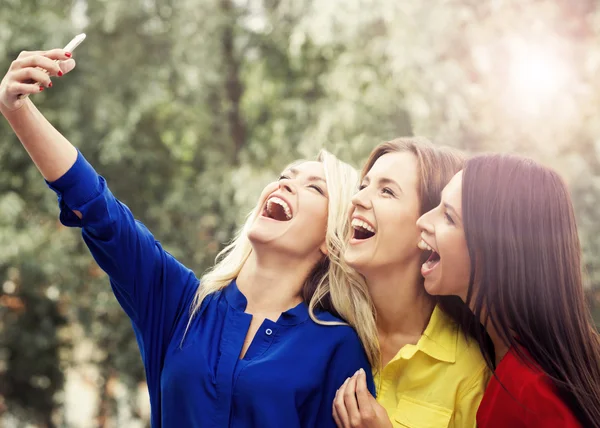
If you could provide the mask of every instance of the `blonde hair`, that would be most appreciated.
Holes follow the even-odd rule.
[[[350,221],[348,215],[348,209],[358,184],[358,172],[353,168],[323,149],[317,159],[323,164],[329,197],[326,241],[328,256],[318,263],[306,280],[302,292],[303,298],[309,308],[309,315],[314,322],[324,325],[339,325],[345,323],[320,321],[315,314],[315,309],[324,309],[340,317],[356,330],[362,342],[371,364],[377,361],[379,354],[375,324],[372,320],[374,311],[366,285],[359,275],[345,263],[343,256],[348,240],[346,239],[350,231]],[[235,237],[217,256],[215,265],[203,275],[190,308],[191,315],[186,328],[186,333],[193,318],[198,312],[206,298],[224,288],[237,277],[252,251],[252,247],[248,237],[248,231],[263,207],[258,205],[248,216],[244,224]]]

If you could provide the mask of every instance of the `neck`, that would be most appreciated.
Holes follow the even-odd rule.
[[[494,348],[495,358],[495,366],[497,367],[500,362],[504,357],[507,353],[510,347],[504,341],[501,336],[493,325],[491,319],[488,319],[486,327],[486,330],[492,342]]]
[[[262,254],[253,250],[243,266],[236,280],[239,289],[244,295],[248,302],[246,312],[250,313],[269,312],[283,312],[298,305],[302,300],[302,289],[306,279],[315,265],[311,257],[300,259],[274,253]]]
[[[400,334],[405,335],[421,335],[427,325],[435,304],[433,298],[427,294],[422,284],[420,272],[420,261],[416,260],[406,264],[387,269],[379,269],[375,272],[365,275],[371,297],[376,310],[377,318],[377,326],[380,337]]]

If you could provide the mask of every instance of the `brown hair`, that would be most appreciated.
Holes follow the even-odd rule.
[[[483,325],[491,323],[507,346],[511,346],[523,362],[530,364],[532,359],[550,379],[561,397],[584,427],[600,427],[600,341],[585,303],[581,269],[581,252],[573,207],[566,185],[557,173],[529,159],[505,154],[479,155],[467,161],[462,183],[462,207],[465,236],[472,264],[467,302]],[[484,346],[479,333],[479,340],[482,352],[491,369],[494,365],[493,354]]]
[[[408,152],[413,154],[417,159],[419,174],[419,186],[418,193],[420,201],[419,215],[423,215],[440,204],[442,190],[454,175],[464,167],[464,156],[459,150],[443,146],[436,146],[429,140],[423,137],[401,137],[378,145],[371,153],[361,172],[361,180],[365,177],[378,159],[388,153]],[[458,296],[434,296],[441,309],[456,321],[466,335],[476,335],[479,323],[467,306]],[[429,254],[423,253],[422,262],[425,262]],[[424,283],[424,278],[420,277],[421,282]]]
[[[370,154],[361,172],[361,180],[365,177],[378,159],[387,153],[409,152],[416,156],[420,175],[419,181],[420,215],[425,213],[439,205],[442,190],[454,175],[464,167],[464,157],[460,151],[449,147],[437,146],[424,137],[402,137],[379,144]]]

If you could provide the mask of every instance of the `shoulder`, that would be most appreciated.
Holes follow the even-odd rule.
[[[522,351],[522,355],[518,355],[514,349],[511,349],[501,361],[496,370],[496,373],[501,383],[507,388],[509,392],[513,393],[519,401],[534,409],[555,412],[563,412],[567,409],[550,378],[540,369],[526,351]]]
[[[537,424],[547,426],[551,423],[555,426],[580,426],[574,414],[568,406],[559,395],[556,388],[550,379],[545,373],[537,371],[531,371],[531,368],[520,390],[517,398],[530,412],[528,413],[529,419]]]
[[[346,349],[356,348],[362,352],[362,347],[360,339],[356,331],[348,324],[343,320],[326,311],[315,311],[315,319],[309,318],[308,322],[311,329],[317,337],[327,338],[328,341],[337,346],[342,346]]]
[[[472,337],[467,337],[460,331],[457,337],[457,346],[456,361],[454,365],[454,370],[457,376],[462,377],[460,388],[461,394],[468,394],[474,391],[478,391],[483,393],[491,377],[491,372],[480,350],[478,343]]]
[[[456,359],[458,364],[474,367],[487,366],[478,343],[475,339],[464,334],[457,326],[456,349]]]
[[[342,326],[348,326],[348,324],[342,319],[338,317],[327,311],[315,309],[314,314],[315,318],[320,322],[318,323],[314,323],[320,326],[327,327],[331,326],[319,323],[336,323]]]
[[[542,387],[545,382],[546,376],[536,364],[526,351],[522,351],[523,355],[519,355],[513,348],[501,360],[496,369],[496,373],[499,379],[504,383],[518,385],[521,391],[531,388]]]
[[[452,364],[449,370],[462,371],[469,374],[482,370],[486,365],[478,343],[475,339],[465,333],[455,321],[440,308],[436,307],[432,316],[432,319],[436,324],[432,329],[435,334],[435,339],[438,343],[440,348],[445,350],[444,354]],[[433,320],[434,315],[436,320]]]
[[[526,351],[522,351],[524,355],[518,355],[514,350],[510,350],[502,360],[496,372],[500,371],[502,381],[519,387],[517,391],[518,397],[524,402],[557,401],[563,402],[559,398],[555,388],[550,379],[534,362]]]
[[[374,397],[376,394],[370,362],[358,334],[353,328],[341,319],[328,312],[321,311],[315,314],[316,321],[311,318],[310,322],[315,330],[312,335],[312,343],[319,341],[322,347],[320,355],[329,355],[329,359],[324,359],[328,365],[328,377],[332,381],[331,385],[333,394],[347,378],[352,377],[360,368],[364,369],[366,376],[367,388]]]
[[[463,397],[468,394],[483,393],[490,378],[491,373],[482,354],[477,341],[464,333],[456,322],[440,309],[437,313],[439,326],[435,330],[437,333],[437,339],[445,351],[441,354],[449,364],[445,364],[446,379],[452,378],[452,382],[456,386],[459,396]]]

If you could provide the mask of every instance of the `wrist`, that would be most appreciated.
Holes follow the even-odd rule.
[[[25,106],[30,102],[28,98],[22,102],[20,106],[17,107],[12,109],[2,103],[0,103],[0,113],[8,119],[10,119],[10,116],[15,116],[13,115],[18,114],[22,111],[25,110]]]

